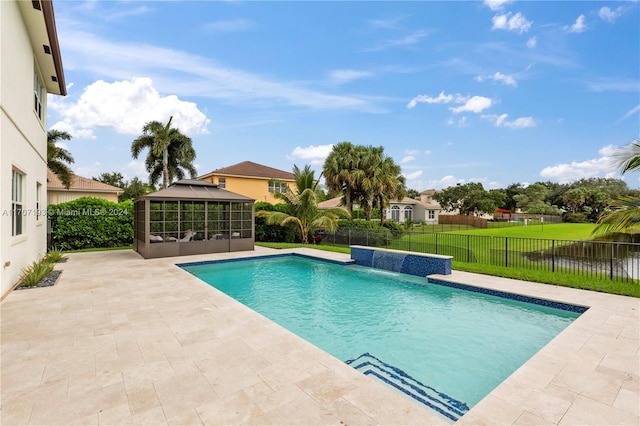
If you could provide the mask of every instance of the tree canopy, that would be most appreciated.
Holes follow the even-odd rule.
[[[52,129],[47,132],[47,167],[56,174],[66,189],[69,189],[74,174],[68,165],[74,163],[74,159],[68,150],[59,145],[59,142],[63,140],[70,140],[71,136],[68,132]]]
[[[165,125],[157,121],[152,121],[145,124],[143,128],[143,134],[134,140],[131,147],[132,156],[135,160],[145,148],[149,150],[145,162],[146,169],[149,174],[149,183],[154,186],[162,179],[162,187],[166,188],[175,179],[184,179],[187,172],[191,178],[195,178],[197,171],[193,165],[196,155],[191,139],[183,134],[176,128],[171,127],[172,116]]]

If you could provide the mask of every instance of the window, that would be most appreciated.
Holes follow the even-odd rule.
[[[400,208],[397,206],[393,206],[391,209],[391,217],[393,221],[398,222],[399,222],[400,216]]]
[[[41,212],[41,201],[42,185],[39,181],[36,184],[36,216],[38,220],[40,220]]]
[[[407,220],[412,220],[412,207],[408,206],[407,205],[404,209],[404,219]]]
[[[44,94],[43,85],[36,69],[34,69],[34,109],[40,120],[44,119],[43,118],[43,112],[42,103]]]
[[[23,204],[23,180],[24,176],[15,170],[12,170],[12,236],[22,235],[23,231],[23,216],[22,212]]]
[[[268,185],[268,189],[269,193],[284,193],[288,190],[288,185],[286,183],[274,181],[270,181]]]
[[[429,210],[428,213],[428,218],[431,219],[435,219],[435,211],[433,210]]]
[[[226,178],[223,178],[219,177],[218,180],[218,184],[219,188],[223,189],[226,188]]]

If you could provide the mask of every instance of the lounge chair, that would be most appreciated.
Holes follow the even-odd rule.
[[[197,233],[190,230],[186,230],[188,231],[185,231],[184,237],[180,239],[180,242],[187,242],[191,241],[196,234]]]

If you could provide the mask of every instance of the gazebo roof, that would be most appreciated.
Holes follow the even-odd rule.
[[[138,198],[138,200],[147,199],[176,199],[199,200],[234,201],[237,202],[254,202],[254,199],[222,189],[216,184],[200,180],[190,179],[186,179],[175,182],[168,187],[153,193]]]

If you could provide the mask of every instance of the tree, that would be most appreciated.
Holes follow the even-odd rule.
[[[601,216],[592,234],[610,234],[616,232],[630,233],[637,230],[640,225],[640,198],[636,196],[627,195],[620,197],[613,202],[610,207],[612,211],[610,214]],[[640,141],[637,139],[629,145],[618,150],[614,156],[621,173],[624,174],[629,171],[636,171],[640,170]]]
[[[172,116],[165,126],[156,120],[146,123],[143,128],[143,134],[134,140],[131,147],[132,156],[135,160],[143,150],[148,148],[149,151],[145,160],[146,169],[149,174],[149,183],[155,186],[162,176],[162,187],[166,188],[175,178],[179,180],[185,178],[185,171],[189,173],[190,177],[195,178],[197,171],[193,165],[196,155],[191,139],[183,134],[177,129],[171,127]]]
[[[93,177],[92,179],[106,184],[124,189],[126,185],[122,173],[116,172],[111,173],[103,173],[98,177]]]
[[[287,212],[262,210],[255,213],[256,217],[264,218],[266,224],[285,226],[289,224],[294,224],[300,233],[301,239],[304,244],[308,244],[310,236],[320,227],[330,232],[336,231],[338,219],[351,217],[345,208],[336,208],[325,210],[318,209],[317,202],[319,192],[318,181],[314,178],[315,173],[308,164],[301,171],[295,164],[293,172],[295,179],[295,190],[288,189],[283,193],[276,193],[275,196],[285,202],[287,206]]]
[[[465,184],[458,184],[455,186],[447,188],[433,195],[433,197],[442,207],[446,211],[457,211],[462,215],[477,215],[482,213],[493,214],[498,206],[503,204],[506,194],[502,191],[487,192],[481,183],[473,182]]]
[[[350,142],[345,141],[334,145],[331,152],[325,160],[323,167],[323,174],[325,178],[325,183],[330,193],[340,192],[343,196],[344,204],[350,215],[353,213],[353,199],[355,188],[355,178],[353,173],[359,166],[359,149]]]
[[[123,192],[118,197],[118,201],[122,202],[126,200],[134,200],[139,197],[150,193],[155,192],[156,188],[149,184],[143,183],[137,176],[128,181],[125,181],[123,175],[117,171],[112,173],[102,173],[99,178],[93,177],[94,180],[123,189]]]
[[[72,171],[68,165],[74,163],[74,160],[71,153],[57,144],[62,140],[70,140],[71,136],[68,132],[52,129],[47,132],[47,167],[55,174],[56,174],[67,190],[70,187],[73,175]]]

